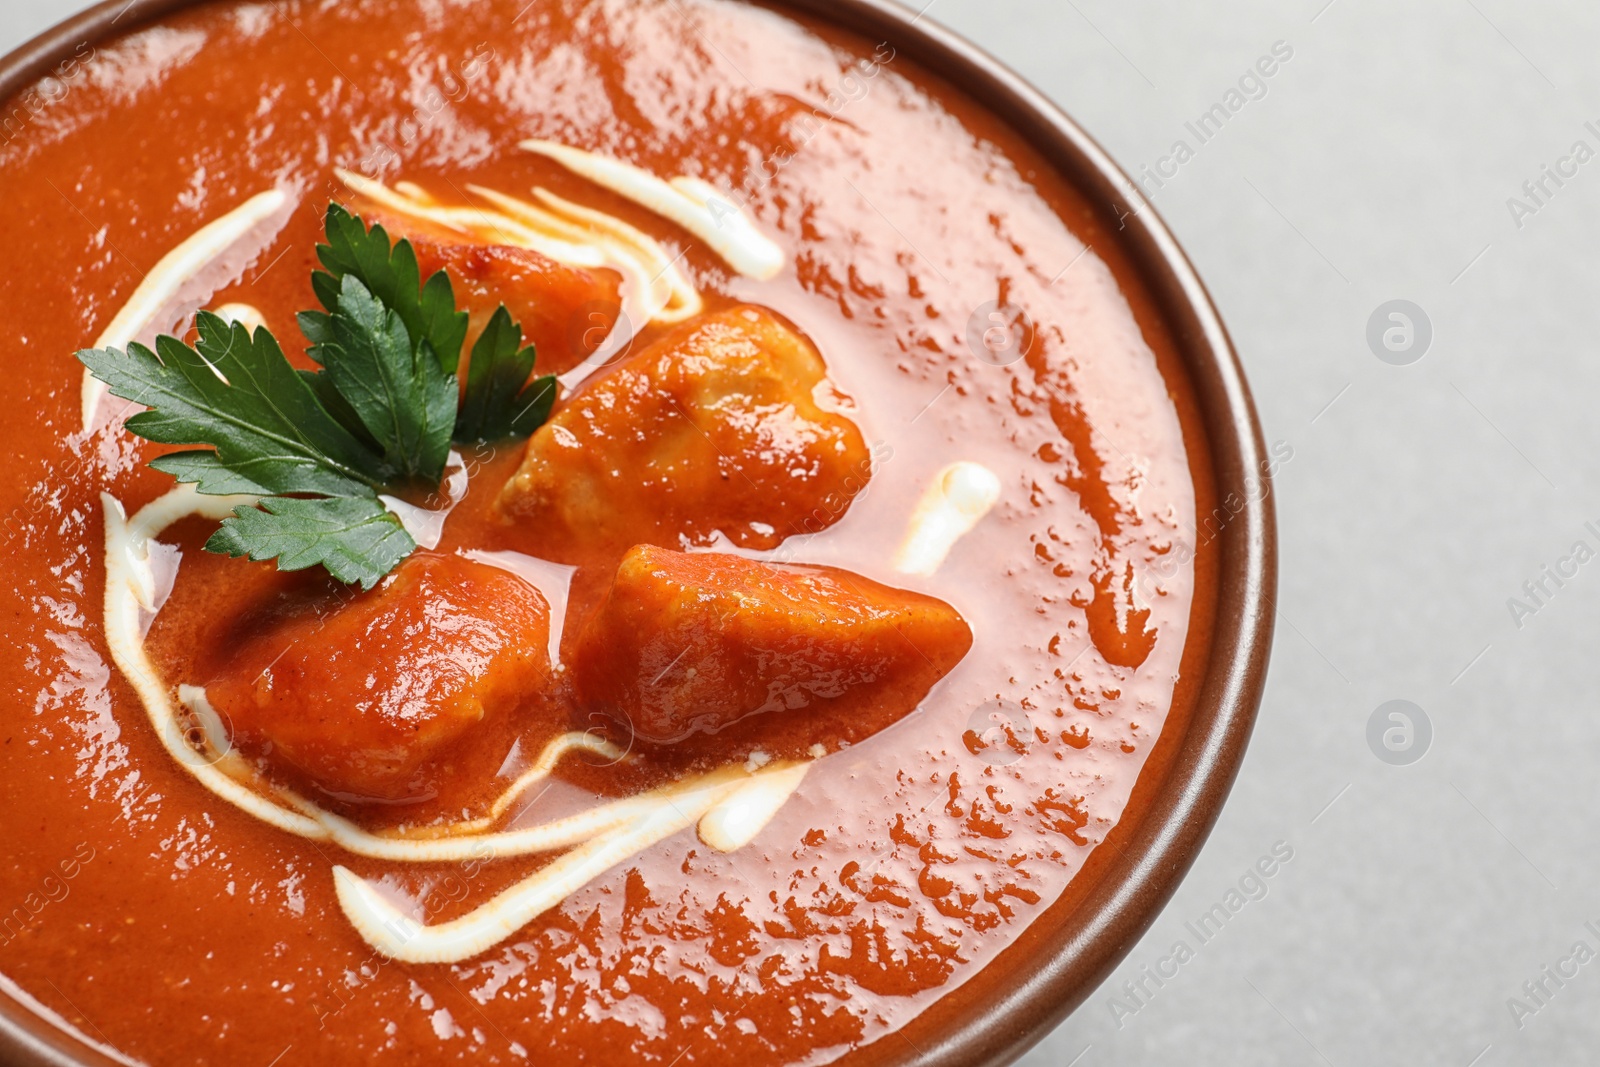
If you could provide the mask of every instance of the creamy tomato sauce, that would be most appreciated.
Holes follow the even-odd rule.
[[[0,731],[0,795],[11,862],[0,869],[0,973],[89,1038],[143,1063],[247,1063],[826,1063],[856,1050],[896,1057],[893,1032],[979,973],[1051,904],[1084,891],[1097,847],[1138,812],[1140,774],[1160,765],[1158,741],[1179,731],[1207,657],[1214,569],[1194,530],[1212,506],[1208,456],[1169,334],[1097,216],[1016,135],[890,48],[726,0],[213,4],[100,46],[71,89],[0,150],[4,379],[4,578],[12,591],[0,675],[12,698]],[[454,965],[388,961],[358,936],[335,899],[335,863],[384,886],[427,924],[460,916],[546,863],[546,857],[394,867],[286,834],[217,799],[168,757],[105,645],[102,490],[137,510],[173,485],[143,464],[155,451],[114,424],[85,436],[75,351],[91,344],[158,260],[200,227],[270,187],[285,190],[296,207],[251,262],[217,265],[204,306],[248,305],[299,358],[295,312],[314,306],[308,279],[328,198],[349,199],[337,168],[470,203],[469,185],[523,194],[536,185],[629,222],[670,249],[713,315],[747,303],[772,310],[816,345],[834,389],[818,403],[849,418],[871,451],[870,481],[816,532],[771,543],[712,531],[679,548],[834,567],[950,604],[971,628],[972,647],[912,714],[886,725],[867,718],[817,727],[779,712],[682,757],[572,761],[512,819],[527,825],[668,779],[686,766],[820,746],[801,787],[748,846],[721,854],[687,830],[626,860],[483,954]],[[153,661],[172,684],[205,684],[249,639],[266,603],[333,596],[325,580],[202,552],[211,524],[189,519],[163,537],[183,552],[172,595],[149,635]],[[776,278],[739,275],[703,240],[518,143],[531,138],[577,147],[723,188],[789,257]],[[475,816],[576,711],[556,704],[487,725],[453,748],[435,789],[396,808],[322,794],[327,805],[373,827]],[[941,471],[964,461],[998,476],[999,500],[927,575],[895,570],[910,518]],[[446,523],[438,551],[533,552],[538,539],[502,521],[495,500],[522,464],[522,444],[470,455],[471,490]],[[558,554],[577,571],[557,612],[563,661],[607,590],[621,550],[584,552],[581,529]],[[576,308],[565,352],[560,321],[539,323],[553,370],[582,362],[616,307]],[[996,306],[1023,308],[1032,324],[1025,355],[977,348]],[[667,328],[639,323],[638,351]]]

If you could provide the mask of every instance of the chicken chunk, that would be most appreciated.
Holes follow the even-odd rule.
[[[821,408],[814,395],[826,378],[823,360],[812,344],[766,310],[744,305],[704,317],[630,357],[574,394],[530,440],[521,469],[501,494],[501,509],[525,528],[539,554],[571,563],[612,559],[635,544],[707,544],[718,531],[740,546],[769,549],[793,534],[818,532],[838,521],[871,477],[871,458],[860,431],[846,416]]]
[[[885,586],[847,571],[823,566],[776,565],[725,554],[688,554],[642,545],[627,554],[602,605],[586,627],[574,652],[574,683],[585,706],[629,723],[636,737],[657,744],[675,743],[698,733],[715,733],[749,718],[777,713],[856,741],[910,713],[971,648],[972,634],[957,610],[937,599]],[[823,739],[815,732],[805,743]]]
[[[614,326],[621,311],[620,276],[612,270],[569,267],[534,251],[507,245],[485,245],[435,224],[368,212],[395,238],[407,238],[415,250],[423,282],[440,270],[447,270],[453,284],[457,305],[470,314],[469,346],[502,302],[522,328],[525,342],[537,348],[539,374],[560,374],[582,362],[600,348]]]
[[[211,704],[230,719],[236,741],[268,752],[343,799],[414,800],[430,792],[425,765],[481,721],[505,714],[548,687],[551,674],[548,656],[549,608],[540,593],[511,573],[451,555],[418,553],[403,563],[375,589],[329,611],[304,611],[279,620],[246,641],[206,691]]]

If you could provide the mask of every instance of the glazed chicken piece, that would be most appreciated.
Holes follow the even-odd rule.
[[[211,704],[231,721],[236,741],[265,749],[343,800],[425,798],[431,789],[426,764],[481,721],[508,713],[548,689],[551,674],[548,656],[549,608],[540,593],[511,573],[451,555],[417,553],[404,562],[376,588],[326,612],[306,611],[276,621],[245,642],[206,690]]]
[[[800,749],[826,734],[854,741],[878,731],[916,708],[935,683],[959,663],[973,643],[970,629],[953,607],[932,597],[891,588],[847,571],[824,566],[776,565],[725,554],[688,554],[642,545],[627,554],[606,597],[576,646],[573,667],[575,688],[586,707],[630,724],[634,736],[657,745],[680,741],[698,733],[716,733],[751,717],[789,720],[810,728]]]
[[[573,268],[531,250],[505,245],[486,245],[434,224],[369,210],[363,216],[370,222],[380,222],[392,238],[407,238],[415,250],[423,282],[442,268],[452,280],[457,306],[469,313],[470,325],[464,363],[473,342],[502,302],[522,328],[525,342],[536,347],[539,374],[560,374],[582,362],[600,348],[609,335],[621,310],[620,277],[614,270]]]
[[[718,530],[739,546],[770,549],[791,535],[818,532],[838,521],[871,476],[871,458],[859,430],[846,416],[820,408],[814,395],[826,380],[823,359],[810,342],[765,309],[743,306],[706,316],[630,357],[574,394],[530,440],[522,467],[501,495],[500,508],[525,531],[536,554],[571,564],[613,559],[635,544],[707,544]]]

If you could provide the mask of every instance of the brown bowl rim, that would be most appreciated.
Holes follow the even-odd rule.
[[[974,980],[946,996],[906,1028],[924,1039],[899,1057],[869,1046],[847,1057],[903,1067],[1001,1067],[1016,1060],[1083,1002],[1128,953],[1171,897],[1207,839],[1239,771],[1265,686],[1276,600],[1276,528],[1262,431],[1238,357],[1210,295],[1176,240],[1135,184],[1089,135],[1042,93],[986,52],[894,0],[746,0],[768,8],[787,9],[879,42],[949,82],[1025,138],[1043,158],[1092,202],[1120,240],[1173,336],[1196,395],[1211,452],[1219,501],[1234,493],[1245,505],[1218,534],[1218,598],[1211,656],[1185,734],[1157,794],[1091,891],[1051,924],[1055,904],[1035,919],[1033,929],[1054,926],[1040,944],[1012,945],[984,970],[1008,966],[1018,980],[1006,989]],[[208,0],[105,0],[0,58],[0,102],[9,101],[83,46]],[[23,1067],[108,1067],[116,1062],[0,990],[0,1062]]]

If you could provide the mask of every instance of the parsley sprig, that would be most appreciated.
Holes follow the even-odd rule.
[[[467,445],[528,436],[548,418],[556,393],[553,377],[530,380],[535,350],[521,345],[522,330],[502,304],[472,347],[464,397],[457,378],[469,317],[457,308],[449,275],[442,269],[423,283],[413,247],[332,203],[312,285],[323,310],[302,312],[298,321],[318,370],[296,370],[268,329],[250,330],[205,311],[198,314],[195,345],[162,335],[154,346],[79,351],[78,358],[115,395],[148,408],[127,420],[128,431],[159,444],[210,446],[158,457],[150,465],[207,494],[261,496],[259,505],[238,508],[205,545],[210,552],[273,561],[284,571],[322,566],[338,580],[370,588],[418,547],[381,497],[439,490],[453,443]]]

